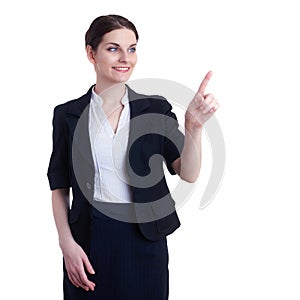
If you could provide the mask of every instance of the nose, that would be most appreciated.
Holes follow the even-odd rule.
[[[129,59],[127,51],[122,51],[120,54],[119,61],[121,62],[125,62],[126,64],[129,60]]]

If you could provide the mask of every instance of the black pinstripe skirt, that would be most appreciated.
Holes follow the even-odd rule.
[[[156,241],[147,240],[141,233],[139,229],[138,224],[119,221],[109,217],[93,208],[91,243],[90,248],[89,258],[96,274],[87,276],[96,284],[95,290],[86,292],[83,289],[74,287],[68,278],[65,270],[64,275],[64,300],[126,300],[167,300],[169,292],[168,251],[166,238]]]

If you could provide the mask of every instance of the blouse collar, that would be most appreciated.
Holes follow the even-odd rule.
[[[95,91],[93,86],[92,90],[92,94],[91,97],[93,101],[101,106],[103,105],[103,100]],[[128,89],[126,85],[125,87],[125,93],[121,100],[121,102],[123,105],[127,104],[129,100],[128,97]]]

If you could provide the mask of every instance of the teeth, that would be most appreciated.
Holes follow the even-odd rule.
[[[124,71],[130,69],[127,67],[116,67],[113,69]]]

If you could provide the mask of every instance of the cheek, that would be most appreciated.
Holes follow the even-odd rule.
[[[133,66],[135,66],[137,62],[137,56],[136,56],[134,57],[133,57],[131,61]]]
[[[106,68],[110,66],[113,62],[113,57],[112,57],[106,53],[101,52],[103,53],[97,57],[97,62],[98,66],[102,68]]]
[[[110,60],[109,62],[107,59],[101,59],[103,60],[99,60],[97,64],[98,64],[98,68],[104,73],[110,72],[111,66]]]

